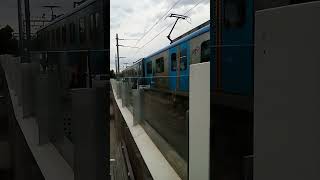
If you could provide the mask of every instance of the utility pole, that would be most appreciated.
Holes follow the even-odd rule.
[[[117,61],[117,54],[115,54],[115,66],[116,74],[118,74]]]
[[[117,56],[117,64],[116,62],[117,66],[116,66],[118,69],[118,73],[120,73],[120,64],[119,59],[122,58],[127,58],[125,57],[120,57],[119,52],[119,47],[132,48],[139,48],[137,47],[122,45],[119,44],[119,40],[138,40],[136,39],[119,39],[118,34],[116,34],[116,41],[117,53],[116,58]]]
[[[31,36],[30,19],[30,9],[29,0],[24,0],[25,8],[26,27],[26,53],[25,51],[26,55],[25,62],[30,62],[30,52],[31,46],[30,48]]]
[[[21,0],[17,0],[18,8],[18,18],[19,34],[19,52],[21,59],[21,61],[23,61],[22,58],[23,60],[24,50],[23,43],[24,37],[23,22],[22,17]]]
[[[118,71],[116,72],[120,73],[120,68],[119,63],[120,65],[119,61],[120,57],[119,56],[119,41],[118,34],[116,34],[116,40],[117,54],[117,65]]]

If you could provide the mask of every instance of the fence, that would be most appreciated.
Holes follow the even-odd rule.
[[[29,118],[34,118],[36,122],[36,126],[34,130],[38,132],[36,141],[38,146],[52,144],[73,170],[75,179],[102,179],[106,178],[107,161],[105,159],[107,156],[107,126],[106,115],[108,99],[106,99],[107,88],[107,81],[102,78],[103,70],[97,68],[98,58],[94,58],[98,54],[92,54],[88,51],[86,55],[81,52],[32,52],[31,63],[20,63],[20,58],[5,56],[0,56],[1,64],[5,70],[9,88],[17,100],[19,106],[22,110],[22,122]],[[91,62],[89,59],[83,60],[85,58],[91,56]],[[75,61],[78,57],[80,61]]]
[[[151,77],[144,78],[138,77],[122,78],[116,81],[112,81],[112,84],[115,89],[116,98],[121,99],[122,103],[122,106],[128,108],[133,116],[133,124],[140,124],[171,165],[182,179],[187,179],[188,155],[188,116],[189,102],[188,89],[184,89],[184,91],[173,91],[165,87],[169,87],[169,83],[176,81],[177,77],[164,77],[151,78]]]

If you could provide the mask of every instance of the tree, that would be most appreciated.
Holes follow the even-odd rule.
[[[114,70],[111,70],[110,73],[110,78],[115,78],[115,75]]]
[[[7,24],[4,28],[0,29],[0,54],[15,54],[15,56],[18,52],[18,41],[14,38],[13,34],[14,30],[8,25]]]

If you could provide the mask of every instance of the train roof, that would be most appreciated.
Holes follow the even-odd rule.
[[[204,27],[210,24],[210,20],[209,20],[204,23],[192,29],[176,38],[171,41],[174,42],[175,42],[179,40],[180,39],[181,39],[186,36]]]
[[[131,65],[125,68],[123,71],[132,69],[134,67],[140,63],[141,61],[142,63],[143,58],[140,59],[136,61]]]
[[[158,54],[169,49],[178,45],[193,38],[210,31],[210,22],[209,24],[196,31],[191,33],[180,39],[165,47],[157,51],[146,57],[145,57],[146,59]]]
[[[39,29],[37,32],[39,32],[56,23],[64,19],[69,16],[70,16],[88,6],[97,1],[98,0],[88,0],[84,2],[80,5],[75,8],[73,8],[73,9],[62,16],[58,17],[54,20],[45,26]]]
[[[210,23],[205,23],[208,24],[195,31],[194,30],[195,29],[199,28],[201,25],[189,31],[187,35],[186,36],[186,32],[185,34],[181,35],[185,37],[180,38],[182,37],[180,36],[178,37],[179,39],[171,44],[159,50],[144,58],[142,58],[137,61],[132,65],[123,70],[123,71],[131,69],[133,66],[140,62],[144,59],[145,59],[149,58],[153,56],[169,49],[176,46],[181,43],[189,40],[195,37],[210,31]],[[190,31],[194,31],[195,32],[192,32]]]

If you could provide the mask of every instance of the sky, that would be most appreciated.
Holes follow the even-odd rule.
[[[209,20],[210,16],[210,0],[139,0],[135,1],[129,0],[110,0],[110,15],[111,13],[110,22],[110,65],[111,69],[115,69],[116,42],[115,38],[117,33],[119,34],[119,38],[124,39],[141,39],[145,32],[149,31],[141,41],[133,40],[119,41],[119,44],[129,46],[141,48],[142,49],[119,47],[120,57],[126,57],[120,59],[120,67],[123,68],[127,65],[123,64],[128,62],[127,66],[132,65],[133,62],[154,52],[170,44],[170,43],[166,36],[169,34],[172,26],[168,25],[172,24],[177,19],[173,18],[163,18],[154,28],[150,29],[160,18],[167,14],[168,15],[172,13],[184,15],[189,10],[193,8],[187,15],[191,18],[187,21],[183,20],[179,20],[171,35],[172,39],[179,36],[184,33]],[[169,28],[159,35],[160,32],[168,26]],[[172,10],[168,12],[168,11],[175,4],[176,4]],[[156,38],[152,40],[155,36]]]
[[[210,0],[135,0],[110,0],[110,57],[110,66],[113,70],[115,66],[116,43],[115,38],[117,32],[119,34],[119,38],[126,39],[141,39],[139,42],[134,40],[120,41],[121,45],[131,46],[140,48],[141,49],[120,47],[120,57],[127,57],[120,60],[121,64],[121,67],[125,67],[123,63],[133,64],[131,63],[154,52],[169,44],[169,41],[166,37],[171,29],[170,24],[174,23],[175,18],[164,18],[171,13],[180,14],[185,14],[188,10],[192,9],[187,15],[191,18],[187,20],[179,20],[171,35],[172,39],[209,20],[210,16],[210,9],[209,4]],[[73,7],[73,0],[30,0],[31,17],[41,17],[44,13],[49,19],[51,16],[51,10],[41,7],[45,5],[58,5],[62,7],[55,10],[55,14],[61,14],[71,10]],[[18,33],[17,0],[0,0],[0,28],[8,24]],[[150,31],[150,29],[160,18],[161,20]],[[140,38],[148,31],[149,31],[142,39]],[[167,11],[172,7],[173,7],[169,12]],[[161,34],[158,33],[164,30]],[[158,36],[154,38],[157,34]]]
[[[46,14],[46,17],[49,18],[51,17],[51,10],[49,9],[44,8],[41,6],[50,5],[57,5],[62,6],[58,9],[54,10],[55,14],[61,14],[66,12],[72,9],[73,7],[73,0],[29,0],[30,4],[30,13],[31,17],[40,17],[44,14]],[[0,28],[6,25],[9,25],[16,31],[14,32],[18,32],[18,19],[17,0],[1,0],[0,3]],[[25,0],[21,0],[23,4],[24,1]],[[24,13],[24,8],[23,11]]]

